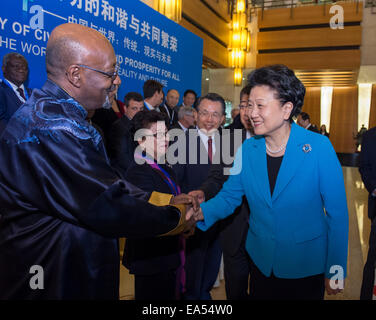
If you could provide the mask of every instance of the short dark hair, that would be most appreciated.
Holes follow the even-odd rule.
[[[296,77],[293,71],[286,66],[278,64],[280,65],[272,65],[259,68],[252,71],[248,78],[248,83],[252,89],[256,86],[260,86],[265,85],[276,91],[278,95],[277,99],[278,99],[283,103],[290,102],[294,105],[289,118],[290,122],[292,122],[294,117],[296,117],[301,111],[303,105],[305,93],[305,88],[301,81]]]
[[[128,107],[131,99],[132,100],[139,102],[143,101],[143,98],[141,94],[137,92],[128,92],[124,97],[124,103],[126,107]]]
[[[202,101],[206,99],[212,101],[216,102],[220,102],[222,111],[222,114],[225,115],[225,109],[226,107],[224,99],[218,94],[216,93],[209,93],[197,99],[197,102],[195,106],[196,109],[199,110],[199,107]]]
[[[243,95],[249,95],[251,90],[251,86],[249,84],[245,86],[245,88],[244,86],[240,92],[240,99],[241,99]]]
[[[167,128],[168,126],[168,119],[166,114],[153,110],[144,110],[139,112],[132,118],[133,128],[134,132],[135,132],[140,129],[149,129],[152,124],[157,122],[160,121],[164,121],[166,125]]]
[[[144,99],[150,98],[151,97],[157,92],[163,91],[163,85],[159,82],[155,80],[148,80],[144,82],[143,89]]]
[[[310,120],[310,117],[308,113],[304,112],[302,112],[298,115],[301,116],[302,120],[306,121],[307,120],[311,121]]]
[[[195,91],[191,89],[187,89],[184,93],[183,97],[187,97],[185,96],[190,93],[194,95],[196,100],[197,96],[197,95]]]

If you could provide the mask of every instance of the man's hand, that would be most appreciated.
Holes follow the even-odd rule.
[[[184,194],[180,194],[180,195],[173,197],[170,201],[170,205],[175,205],[180,204],[191,205],[196,212],[199,208],[199,203],[196,197],[190,195]],[[188,207],[187,210],[188,212]]]
[[[187,238],[193,235],[195,230],[196,224],[196,222],[193,216],[190,217],[192,218],[186,219],[186,220],[184,229],[182,233],[185,238]]]
[[[335,295],[343,291],[343,289],[337,288],[333,289],[330,284],[331,279],[325,278],[325,285],[326,291],[328,295]],[[340,286],[340,287],[344,288],[344,281],[346,280],[336,280],[335,282],[336,286]],[[342,286],[341,284],[340,282],[342,282]]]
[[[188,193],[188,195],[190,195],[197,198],[197,199],[200,204],[205,201],[205,195],[203,191],[201,190],[194,190]]]
[[[194,219],[194,221],[204,220],[204,217],[201,209],[200,206],[198,210],[194,210],[194,208],[191,208],[187,211],[186,216],[186,220]]]

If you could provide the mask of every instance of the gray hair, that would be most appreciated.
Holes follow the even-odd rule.
[[[178,120],[179,120],[183,119],[185,115],[193,115],[194,110],[193,109],[192,107],[188,106],[182,106],[179,108],[178,115]]]
[[[24,60],[26,63],[27,66],[28,64],[26,58],[21,54],[16,52],[12,52],[7,54],[3,56],[2,66],[5,67],[6,67],[9,62],[12,58],[16,58]]]

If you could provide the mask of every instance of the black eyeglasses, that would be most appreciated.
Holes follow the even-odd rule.
[[[112,73],[105,72],[88,66],[86,65],[78,64],[78,66],[94,71],[95,71],[104,75],[110,78],[111,78],[112,81],[114,81],[118,75],[119,67],[117,64],[115,67],[115,71]]]

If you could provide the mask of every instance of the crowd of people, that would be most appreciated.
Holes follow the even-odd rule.
[[[146,80],[142,92],[128,92],[122,101],[117,92],[121,82],[116,70],[116,57],[112,46],[104,36],[92,29],[77,24],[62,24],[52,31],[46,49],[47,80],[43,87],[31,90],[25,86],[28,75],[27,60],[18,53],[7,54],[3,59],[3,79],[0,90],[0,299],[118,299],[119,263],[118,237],[127,237],[122,264],[135,275],[135,300],[208,300],[217,276],[223,254],[226,296],[232,300],[261,299],[324,299],[324,292],[335,294],[342,291],[346,274],[348,238],[348,211],[341,167],[324,126],[319,130],[310,123],[309,115],[301,111],[306,90],[292,70],[280,64],[256,69],[248,77],[248,84],[241,90],[239,108],[234,108],[233,123],[224,129],[225,100],[214,92],[199,97],[189,88],[183,93],[183,105],[177,106],[181,96],[178,90],[170,89],[164,95],[164,87],[156,80]],[[30,286],[30,268],[36,265],[43,267],[42,291]],[[375,200],[374,176],[369,182],[370,198]],[[226,144],[230,146],[230,162],[224,151]],[[171,155],[180,160],[170,164]]]

